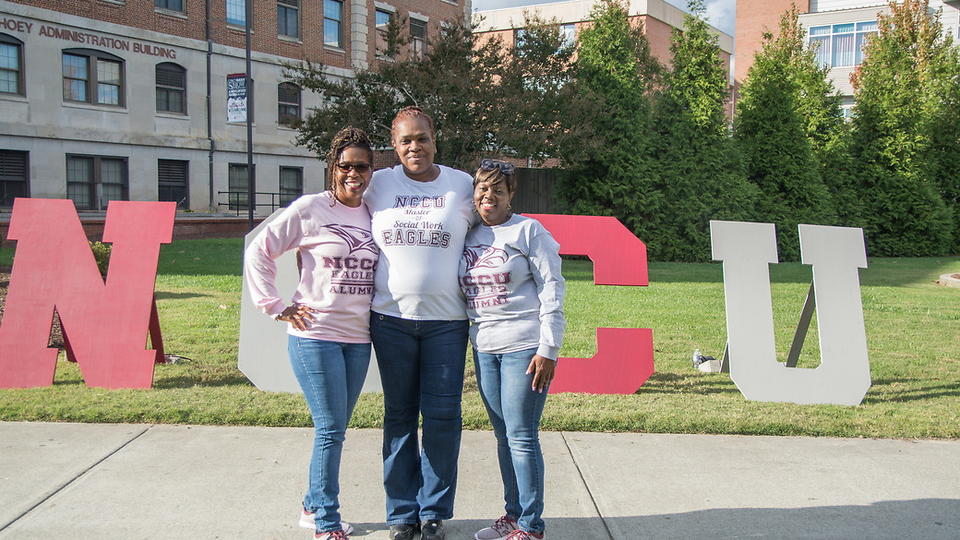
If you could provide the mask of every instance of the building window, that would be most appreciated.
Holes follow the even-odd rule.
[[[343,11],[343,2],[336,0],[324,0],[324,44],[331,47],[342,48],[342,38],[341,31]]]
[[[280,205],[285,207],[303,194],[303,169],[299,167],[280,167]]]
[[[93,50],[81,49],[68,49],[63,51],[62,62],[64,100],[69,101],[84,102],[105,105],[124,106],[124,63],[122,59],[111,54]]]
[[[226,20],[227,24],[239,26],[245,26],[246,22],[246,0],[226,0]]]
[[[296,38],[300,38],[299,21],[299,0],[278,0],[277,7],[277,13],[278,35]]]
[[[11,36],[0,34],[0,93],[16,94],[20,95],[24,95],[23,72],[23,45],[21,41]]]
[[[576,45],[576,29],[574,24],[562,24],[560,28],[561,37],[563,42],[563,46],[568,47],[572,47]]]
[[[817,61],[820,65],[831,68],[840,67],[853,67],[861,64],[863,60],[863,50],[869,40],[877,31],[877,24],[875,20],[866,22],[850,23],[810,27],[809,32],[809,46],[814,49]]]
[[[171,201],[177,203],[177,208],[189,209],[188,186],[188,178],[189,162],[182,160],[174,160],[158,159],[158,201]]]
[[[4,150],[0,150],[0,207],[12,207],[15,197],[29,197],[28,152]]]
[[[527,31],[524,29],[514,29],[514,47],[518,48],[522,47],[525,40]]]
[[[67,197],[73,201],[78,209],[89,210],[101,210],[106,208],[109,200],[128,200],[127,163],[126,158],[67,155]]]
[[[186,114],[186,69],[174,63],[161,63],[156,66],[156,112],[165,112],[181,114]]]
[[[414,58],[420,58],[425,54],[426,50],[427,22],[421,20],[410,18],[410,33],[412,53]]]
[[[246,164],[242,164],[230,163],[228,173],[228,204],[230,210],[246,210],[248,207],[249,196],[248,192],[249,188],[249,184]]]
[[[301,102],[301,89],[298,85],[288,82],[278,84],[278,124],[290,127],[296,127],[300,120]]]
[[[390,47],[389,38],[389,30],[393,17],[393,13],[385,10],[377,9],[375,15],[376,38],[375,49],[376,54],[384,56],[390,56],[387,52]]]
[[[183,12],[183,0],[155,0],[155,7],[172,11]]]

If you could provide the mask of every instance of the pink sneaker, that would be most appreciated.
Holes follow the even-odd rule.
[[[349,535],[345,531],[341,529],[341,530],[319,533],[315,533],[314,540],[349,540]]]
[[[518,529],[511,532],[504,540],[542,540],[546,537],[543,533],[539,534],[531,533]]]
[[[299,521],[299,526],[303,528],[314,530],[316,529],[315,518],[315,514],[308,512],[304,509],[302,509]],[[353,530],[352,525],[346,522],[340,522],[341,528],[347,535],[352,534]]]
[[[504,515],[495,521],[492,526],[482,529],[475,534],[474,540],[504,540],[513,531],[517,528],[517,522],[512,516]]]

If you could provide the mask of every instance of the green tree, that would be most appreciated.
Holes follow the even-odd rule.
[[[661,260],[690,261],[710,259],[709,221],[713,219],[736,220],[749,219],[757,194],[756,188],[745,180],[735,145],[730,137],[724,110],[727,96],[727,72],[717,40],[704,18],[705,8],[702,0],[693,0],[688,3],[690,13],[685,16],[683,30],[674,29],[671,40],[672,68],[665,76],[664,89],[656,101],[653,112],[655,137],[650,147],[652,157],[658,164],[658,175],[663,196],[661,211],[657,218],[655,235],[645,238],[652,257]]]
[[[828,76],[829,67],[820,65],[816,61],[815,51],[806,46],[807,31],[799,22],[799,11],[795,3],[782,16],[779,25],[777,39],[789,59],[790,73],[797,83],[799,91],[797,106],[811,150],[818,163],[822,180],[830,192],[836,219],[835,225],[862,226],[862,208],[861,197],[857,189],[855,168],[849,152],[849,129],[843,117],[841,106],[841,96]]]
[[[510,155],[539,161],[562,153],[562,149],[577,148],[574,140],[590,140],[588,118],[596,104],[576,90],[570,61],[574,48],[564,45],[556,24],[528,16],[526,37],[517,48],[506,48],[500,38],[480,38],[473,31],[475,26],[459,22],[443,26],[439,36],[421,57],[399,56],[409,39],[400,28],[388,27],[386,54],[394,58],[393,62],[382,62],[374,69],[357,71],[355,78],[330,77],[322,65],[308,64],[288,67],[297,83],[320,94],[322,104],[311,111],[301,126],[298,142],[323,155],[333,136],[343,125],[350,124],[366,129],[376,145],[390,147],[390,124],[396,111],[403,106],[417,105],[430,114],[436,122],[438,146],[437,162],[468,170],[472,168],[481,154]]]
[[[742,98],[738,105],[735,134],[743,156],[747,178],[760,189],[761,195],[757,205],[757,218],[777,224],[779,257],[784,260],[796,260],[799,255],[797,225],[801,223],[818,224],[833,224],[837,219],[830,193],[823,181],[813,144],[808,136],[811,124],[801,111],[804,104],[803,88],[795,66],[794,56],[796,52],[789,34],[775,37],[767,33],[742,88]]]
[[[342,78],[330,76],[323,65],[310,64],[288,67],[295,81],[320,95],[322,104],[308,114],[300,129],[297,142],[323,155],[333,136],[343,126],[349,124],[366,129],[375,145],[390,146],[390,125],[395,112],[403,106],[418,105],[433,117],[436,125],[438,144],[437,162],[469,170],[474,165],[479,154],[486,151],[491,141],[491,129],[485,122],[497,105],[492,99],[497,85],[496,72],[503,63],[500,40],[489,40],[479,44],[472,25],[457,22],[442,26],[437,40],[430,43],[427,52],[419,57],[398,58],[391,62],[380,62],[377,70],[357,70],[355,78]],[[390,43],[388,49],[399,51],[397,43]]]
[[[534,14],[524,13],[522,37],[511,50],[504,49],[500,65],[495,70],[497,83],[490,98],[496,105],[490,108],[486,123],[494,133],[489,146],[491,153],[509,155],[541,162],[553,157],[560,157],[563,163],[574,161],[590,146],[592,129],[590,120],[597,109],[597,103],[577,86],[573,61],[575,46],[565,42],[557,20],[545,20]],[[572,154],[564,154],[567,149],[579,149]]]
[[[934,175],[956,172],[955,162],[960,156],[960,145],[954,120],[944,120],[945,108],[956,85],[956,53],[949,38],[943,35],[939,15],[930,15],[928,0],[906,0],[889,4],[889,14],[878,14],[878,32],[865,48],[865,59],[853,80],[856,92],[851,148],[860,168],[860,187],[866,210],[864,221],[871,255],[888,256],[943,255],[953,248],[955,221],[941,194],[955,193],[950,186],[942,186]],[[942,139],[938,129],[945,129],[952,140]]]
[[[662,207],[663,192],[657,186],[655,164],[644,150],[650,146],[652,139],[650,124],[651,101],[650,93],[661,84],[662,67],[652,56],[641,25],[630,21],[625,5],[616,0],[600,0],[591,11],[592,25],[580,32],[578,54],[575,64],[578,90],[598,105],[590,121],[591,136],[572,140],[561,151],[560,155],[568,165],[568,172],[559,183],[559,193],[569,213],[616,216],[643,239],[652,239],[656,233],[654,220]]]

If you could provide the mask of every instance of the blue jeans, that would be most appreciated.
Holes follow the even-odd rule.
[[[467,321],[427,321],[409,320],[371,312],[371,336],[377,356],[384,393],[383,459],[387,525],[414,523],[423,520],[452,518],[453,512],[462,424],[461,403],[468,325]],[[421,453],[418,442],[418,416],[423,416]]]
[[[544,502],[544,463],[539,438],[539,425],[547,395],[547,390],[541,393],[531,390],[533,374],[527,375],[526,370],[537,349],[533,348],[512,353],[494,354],[474,351],[476,373],[479,389],[493,426],[498,445],[498,460],[504,488],[505,512],[517,520],[519,528],[527,532],[542,534],[545,526],[542,516]]]
[[[287,343],[293,371],[302,389],[311,413],[315,429],[314,441],[309,471],[308,489],[303,502],[304,509],[315,514],[316,532],[326,532],[340,529],[339,500],[339,474],[341,454],[346,429],[366,376],[370,357],[371,344],[353,344],[304,338],[290,335]]]

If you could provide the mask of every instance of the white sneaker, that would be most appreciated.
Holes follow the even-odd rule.
[[[303,509],[300,516],[299,522],[299,526],[303,528],[314,530],[316,529],[315,518],[315,513],[310,513]],[[341,528],[347,535],[352,534],[353,530],[352,525],[346,522],[340,522]]]
[[[482,529],[475,534],[474,540],[503,540],[512,532],[517,528],[517,522],[512,516],[504,515],[495,521],[492,526]]]

